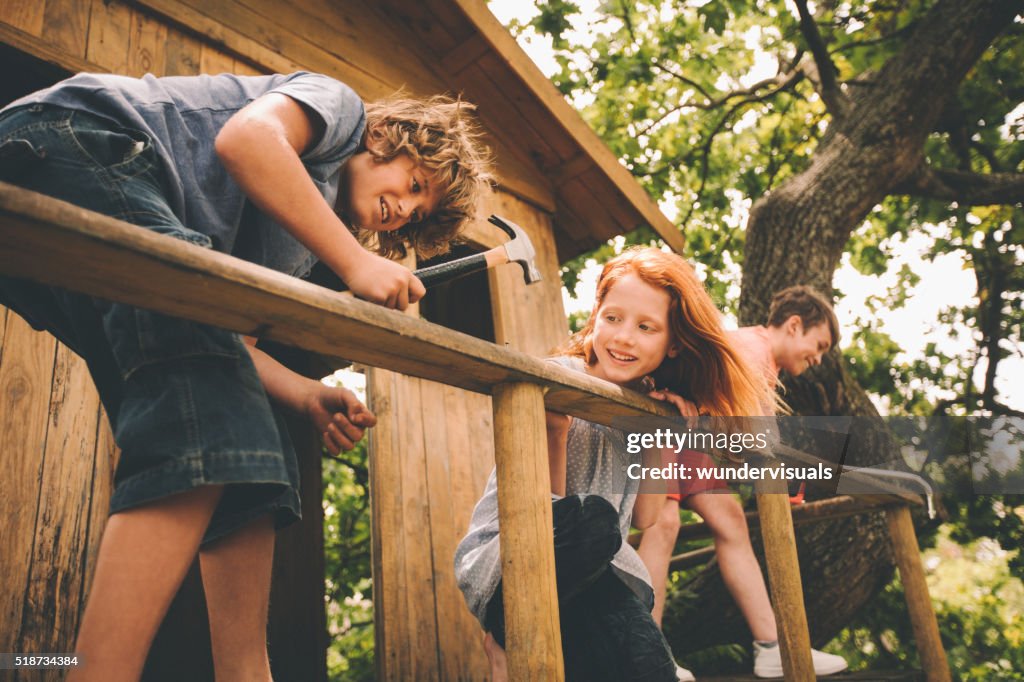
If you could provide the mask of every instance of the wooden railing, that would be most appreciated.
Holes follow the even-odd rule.
[[[544,414],[545,408],[606,425],[626,415],[672,417],[672,411],[663,403],[573,371],[234,258],[162,235],[0,182],[0,272],[143,307],[283,343],[326,356],[335,356],[493,396],[495,456],[499,488],[499,513],[509,667],[512,680],[563,680],[554,565]],[[789,504],[784,491],[761,490],[757,496],[774,603],[780,616],[780,634],[787,680],[814,680]],[[916,560],[908,545],[899,553],[901,570]],[[905,538],[909,516],[896,518],[893,527]],[[907,500],[893,497],[905,513]]]

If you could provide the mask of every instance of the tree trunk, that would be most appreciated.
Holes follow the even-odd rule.
[[[907,43],[849,103],[846,113],[833,120],[808,168],[753,204],[747,228],[740,307],[741,324],[764,323],[772,293],[791,285],[808,284],[828,295],[832,293],[832,279],[851,233],[877,204],[922,168],[924,143],[966,74],[999,32],[1011,23],[1024,4],[1018,0],[941,0],[923,18]],[[871,514],[797,528],[797,540],[812,644],[820,645],[832,638],[892,577],[893,566],[883,515]],[[688,584],[670,596],[665,615],[665,632],[677,655],[730,641],[749,645],[750,632],[721,581],[715,562]],[[785,378],[786,399],[796,414],[879,416],[865,392],[843,367],[839,353],[833,350],[822,364],[799,378]],[[871,453],[858,464],[892,461],[898,455],[881,420],[871,436]]]

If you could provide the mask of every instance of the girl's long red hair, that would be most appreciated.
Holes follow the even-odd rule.
[[[665,290],[670,295],[669,326],[671,341],[679,350],[675,358],[666,357],[652,376],[658,389],[667,388],[695,403],[702,413],[715,417],[760,415],[768,389],[760,372],[751,371],[730,344],[721,323],[720,314],[692,267],[683,258],[654,248],[631,248],[606,263],[599,279],[593,311],[585,326],[570,339],[564,354],[582,358],[589,366],[597,362],[591,343],[597,312],[608,292],[623,277],[632,273],[649,285]]]

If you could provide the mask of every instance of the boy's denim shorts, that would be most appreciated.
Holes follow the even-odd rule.
[[[225,485],[224,493],[203,541],[215,540],[266,514],[272,513],[278,528],[300,518],[297,461],[283,419],[271,405],[240,336],[224,330],[19,279],[0,276],[0,302],[24,317],[34,328],[48,330],[86,360],[121,450],[110,511],[115,513],[201,486]],[[0,179],[210,249],[211,239],[182,225],[165,202],[165,175],[146,133],[121,127],[93,114],[46,105],[29,105],[0,113]]]

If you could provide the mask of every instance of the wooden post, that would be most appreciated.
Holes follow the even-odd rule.
[[[541,386],[527,383],[497,384],[493,394],[494,432],[507,653],[509,678],[513,680],[547,680],[558,682],[564,678],[554,566],[553,533],[543,394]]]
[[[939,633],[936,617],[931,602],[915,532],[908,507],[902,505],[886,509],[892,546],[904,590],[909,614],[922,665],[928,682],[949,682],[951,678],[950,671]]]
[[[779,642],[785,679],[790,682],[813,682],[816,678],[813,667],[809,634],[804,604],[790,505],[785,481],[762,481],[756,485],[756,499],[759,513],[771,594],[778,627]],[[773,465],[765,464],[765,471]]]

